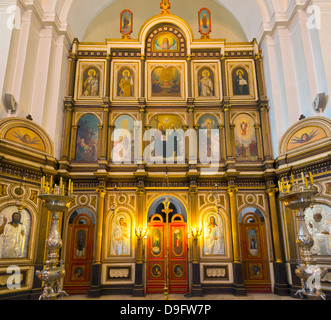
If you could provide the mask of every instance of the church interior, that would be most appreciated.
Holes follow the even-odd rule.
[[[170,296],[178,294],[193,297],[228,295],[238,298],[258,294],[301,299],[320,298],[331,299],[331,180],[331,108],[328,92],[331,88],[331,38],[331,2],[327,0],[93,0],[9,0],[0,3],[0,90],[0,300],[32,300],[56,298],[65,295],[75,298]]]

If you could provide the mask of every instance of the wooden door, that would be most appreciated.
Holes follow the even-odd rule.
[[[169,289],[169,293],[187,293],[189,289],[188,280],[187,244],[186,224],[181,215],[178,214],[173,216],[167,227],[161,215],[157,214],[152,217],[151,221],[148,225],[147,252],[147,293],[163,293],[167,277],[168,275]],[[169,246],[168,260],[167,258],[167,242]]]
[[[89,215],[85,214],[80,214],[74,219],[72,224],[69,225],[65,266],[66,273],[64,281],[64,290],[69,294],[86,294],[90,288],[92,265],[93,253],[94,231],[95,226],[92,221]]]
[[[269,264],[265,226],[265,222],[260,219],[255,213],[246,213],[242,220],[244,222],[240,224],[240,232],[242,253],[244,274],[244,283],[248,292],[264,292],[268,293],[271,292],[271,286]]]

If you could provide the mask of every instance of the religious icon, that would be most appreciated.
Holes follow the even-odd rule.
[[[260,277],[262,274],[262,272],[260,266],[256,265],[252,265],[250,269],[250,276],[254,278]]]
[[[92,97],[95,96],[99,96],[99,80],[100,76],[99,71],[97,68],[88,68],[84,73],[83,91],[83,95]]]
[[[257,141],[255,129],[253,120],[248,116],[244,115],[240,115],[234,120],[235,126],[235,140],[236,156],[238,160],[247,160],[256,161],[258,156]]]
[[[305,210],[305,221],[309,232],[312,236],[314,241],[314,245],[311,250],[314,254],[321,255],[331,255],[331,209],[329,206],[322,204],[315,204],[314,206],[309,208]]]
[[[251,255],[255,256],[259,253],[258,252],[257,235],[255,230],[254,229],[250,229],[248,232],[248,240],[249,246],[248,244],[249,251],[251,254]]]
[[[134,76],[132,70],[129,68],[123,68],[119,71],[118,76],[119,85],[118,92],[118,96],[123,97],[133,97],[134,95]]]
[[[152,72],[152,97],[180,97],[181,91],[181,74],[179,70],[175,67],[156,67]]]
[[[133,30],[133,13],[129,10],[126,9],[122,11],[121,16],[121,21],[120,32],[124,35],[121,37],[125,38],[129,38]]]
[[[79,258],[85,258],[86,248],[86,231],[84,230],[80,230],[77,232],[76,239],[76,257]]]
[[[74,279],[77,280],[81,280],[84,275],[84,269],[83,271],[82,267],[76,267],[74,270]]]
[[[169,32],[164,32],[166,33],[161,33],[155,38],[154,42],[153,47],[155,51],[178,51],[179,47],[178,40],[173,34]]]
[[[199,12],[199,30],[203,37],[205,36],[209,37],[209,35],[211,31],[211,12],[206,8],[202,8]]]
[[[249,95],[250,93],[248,78],[248,73],[246,69],[241,67],[239,67],[234,69],[232,73],[233,85],[233,94],[236,95],[242,96]]]
[[[224,254],[225,249],[224,247],[224,243],[223,224],[222,219],[219,214],[215,213],[207,215],[204,220],[204,254],[209,255],[219,255]]]
[[[182,129],[183,125],[181,118],[176,115],[159,115],[152,118],[150,123],[152,129],[157,129],[155,136],[155,140],[151,144],[151,156],[156,157],[160,157],[167,158],[175,156],[176,158],[184,156],[183,143],[184,143],[179,135],[177,135],[177,130]]]
[[[111,247],[110,254],[118,256],[127,256],[131,254],[131,220],[128,214],[122,213],[114,217],[112,222],[111,243]]]
[[[199,96],[202,97],[211,97],[215,95],[214,92],[214,75],[213,71],[209,68],[203,68],[203,69],[199,71],[198,75],[199,89]]]
[[[219,130],[219,125],[218,121],[214,116],[210,115],[205,115],[200,118],[198,122],[199,126],[199,149],[203,153],[199,156],[203,158],[205,156],[209,158],[213,156],[219,156],[219,135],[215,135],[211,130]]]
[[[21,211],[23,212],[13,211],[15,207],[10,207],[2,211],[0,217],[2,221],[0,225],[0,258],[4,259],[25,258],[27,257],[27,248],[29,240],[30,217],[26,210]]]
[[[93,115],[87,114],[89,115],[85,115],[79,120],[77,133],[76,152],[76,156],[75,160],[78,161],[89,162],[93,162],[97,160],[97,153],[99,133],[99,127],[98,129],[99,122],[97,118]]]
[[[154,265],[153,265],[151,269],[152,276],[155,278],[158,278],[162,276],[162,269],[160,265],[158,264]]]
[[[174,270],[173,268],[174,274],[174,275],[176,278],[180,278],[184,276],[184,270],[182,266],[180,265],[175,265]]]
[[[161,233],[160,229],[157,229],[157,228],[153,230],[152,239],[152,251],[153,255],[157,256],[158,255],[161,253],[161,245],[162,247],[161,240]]]
[[[116,119],[115,124],[114,139],[114,144],[112,152],[112,160],[115,162],[131,162],[134,158],[134,122],[133,118],[127,115],[123,115]]]
[[[183,234],[181,229],[175,229],[173,233],[173,252],[177,257],[182,255],[183,253]]]

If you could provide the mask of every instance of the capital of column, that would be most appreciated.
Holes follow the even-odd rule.
[[[279,189],[275,187],[271,187],[266,190],[266,195],[267,193],[269,197],[275,196],[275,195],[279,190]]]
[[[232,197],[235,196],[235,195],[238,191],[238,187],[234,186],[230,186],[229,188],[228,186],[227,192],[231,198]]]

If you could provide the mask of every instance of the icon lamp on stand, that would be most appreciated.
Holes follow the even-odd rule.
[[[137,238],[137,263],[142,263],[143,251],[143,240],[147,234],[147,230],[146,230],[141,227],[137,229],[135,227],[135,234]]]
[[[202,233],[202,232],[201,228],[195,227],[194,226],[191,230],[191,234],[193,239],[193,263],[197,263],[199,262],[198,257],[198,240]]]
[[[295,211],[298,224],[297,244],[300,249],[300,262],[296,270],[296,274],[301,280],[302,287],[296,294],[307,297],[310,299],[321,299],[325,300],[325,294],[320,289],[320,279],[326,275],[328,269],[321,268],[313,262],[312,252],[311,250],[314,245],[314,241],[312,236],[309,232],[306,225],[304,210],[314,204],[316,195],[318,194],[317,187],[314,186],[313,176],[311,172],[309,174],[309,180],[302,171],[301,175],[301,179],[295,180],[293,174],[291,174],[291,181],[284,181],[284,179],[278,182],[280,195],[279,200],[283,202],[285,206]],[[300,180],[301,185],[298,184]]]
[[[62,247],[62,242],[59,230],[59,212],[65,212],[68,208],[73,199],[73,183],[70,179],[68,184],[67,193],[62,179],[61,177],[59,185],[53,185],[53,177],[51,177],[50,182],[46,182],[44,177],[42,177],[41,184],[41,194],[39,197],[42,201],[44,207],[52,213],[52,220],[48,238],[46,241],[46,248],[48,252],[48,258],[44,270],[40,271],[36,271],[36,276],[45,283],[43,292],[39,299],[40,300],[51,300],[55,299],[59,296],[68,295],[61,289],[61,280],[65,277],[64,262],[59,260],[59,252]]]

